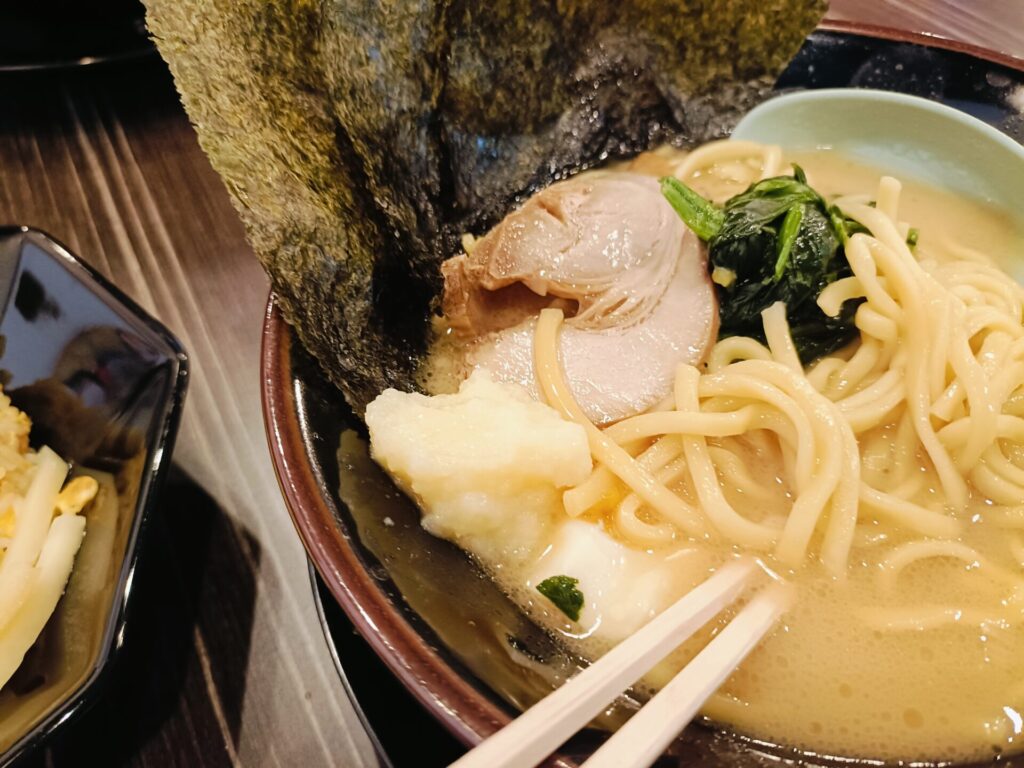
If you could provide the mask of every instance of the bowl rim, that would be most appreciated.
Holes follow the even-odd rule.
[[[89,706],[93,700],[92,694],[105,683],[125,641],[135,571],[138,564],[141,540],[146,521],[152,512],[160,489],[170,465],[188,386],[190,365],[188,355],[178,338],[165,326],[57,239],[41,229],[20,225],[0,227],[0,239],[20,236],[60,262],[85,290],[107,296],[126,317],[145,328],[165,345],[168,352],[167,359],[172,367],[168,392],[161,416],[153,431],[154,440],[144,465],[133,517],[108,616],[96,659],[91,669],[65,699],[0,755],[0,768],[5,768],[40,745],[58,729]]]
[[[979,44],[943,36],[935,33],[874,24],[853,20],[824,18],[815,31],[831,32],[858,36],[871,39],[913,44],[925,47],[940,49],[962,54],[1024,72],[1024,57],[1019,56]]]
[[[391,604],[363,567],[335,523],[331,509],[318,491],[321,481],[306,457],[302,438],[304,414],[299,413],[293,386],[290,353],[293,334],[270,289],[262,331],[260,371],[264,425],[272,461],[287,508],[310,561],[326,587],[370,646],[413,696],[461,742],[471,748],[509,722],[511,718],[458,675]],[[927,33],[842,20],[823,20],[814,31],[911,44],[962,54],[1024,73],[1024,59],[979,45]],[[557,751],[542,765],[575,768],[576,762]],[[381,633],[382,620],[393,631],[386,636]]]
[[[830,106],[829,102],[854,103],[862,106],[881,104],[911,113],[921,113],[955,123],[962,129],[984,139],[1024,162],[1024,145],[992,125],[958,108],[920,96],[874,88],[853,88],[829,87],[779,93],[768,97],[745,114],[736,125],[731,136],[747,140],[760,120],[764,120],[795,106],[814,105],[821,101]]]

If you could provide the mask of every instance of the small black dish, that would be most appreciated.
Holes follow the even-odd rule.
[[[0,693],[0,768],[6,767],[40,743],[93,700],[125,638],[127,609],[139,553],[140,532],[168,467],[187,386],[188,360],[180,344],[167,329],[45,233],[25,227],[0,228],[0,334],[5,342],[0,367],[5,393],[33,420],[32,444],[48,445],[77,467],[110,473],[117,491],[117,503],[109,505],[90,542],[90,526],[62,601],[16,674]]]

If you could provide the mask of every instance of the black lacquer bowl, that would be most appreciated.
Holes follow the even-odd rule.
[[[77,467],[110,473],[117,490],[117,501],[94,524],[87,507],[87,534],[64,596],[39,639],[9,683],[0,692],[0,767],[10,765],[90,702],[125,639],[126,615],[144,522],[169,462],[187,385],[188,361],[178,341],[159,323],[50,237],[34,229],[0,228],[0,331],[5,347],[0,359],[0,375],[14,404],[32,417],[32,445],[48,445]]]
[[[442,735],[423,733],[409,700],[420,702],[457,740],[469,746],[492,733],[559,678],[572,671],[575,662],[536,629],[456,547],[427,535],[418,524],[419,514],[367,458],[358,423],[345,406],[342,397],[303,350],[271,301],[264,330],[262,369],[265,420],[274,460],[288,506],[324,589],[342,608],[347,619],[328,604],[323,612],[325,631],[336,652],[336,659],[382,748],[400,765],[441,766],[458,754],[458,747]],[[780,90],[815,88],[864,87],[919,95],[966,111],[1020,140],[1024,139],[1024,118],[1012,95],[1024,86],[1024,74],[1001,56],[955,44],[952,51],[925,44],[924,37],[891,30],[865,29],[859,34],[818,32],[811,36],[775,86]],[[845,764],[825,757],[802,755],[695,725],[689,728],[657,765],[742,766]],[[548,762],[569,767],[586,758],[604,736],[592,730],[570,741]],[[390,671],[410,694],[407,699],[386,676]],[[353,641],[353,626],[366,643]]]
[[[156,53],[146,29],[144,20],[145,10],[139,0],[33,0],[33,2],[0,2],[0,72],[8,72],[55,69],[128,61]]]

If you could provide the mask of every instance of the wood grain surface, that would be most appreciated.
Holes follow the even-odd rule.
[[[109,689],[94,708],[33,761],[43,764],[112,766],[377,765],[373,751],[339,683],[315,614],[304,553],[284,507],[269,461],[259,404],[258,360],[261,322],[268,286],[223,188],[199,148],[163,64],[154,56],[127,66],[89,68],[50,75],[6,75],[0,81],[0,222],[36,225],[64,242],[178,334],[191,355],[194,373],[175,457],[175,469],[146,539],[125,652]]]
[[[26,765],[145,766],[374,766],[378,762],[336,675],[316,617],[303,552],[281,500],[267,452],[259,404],[259,332],[268,287],[222,185],[199,148],[162,63],[155,56],[132,63],[43,74],[5,74],[0,79],[0,222],[39,226],[67,244],[178,334],[191,354],[194,372],[173,472],[147,535],[126,647],[111,683],[90,712],[69,726],[51,746],[31,757]],[[1024,1],[1014,0],[833,0],[830,18],[910,28],[983,45],[1024,60]]]

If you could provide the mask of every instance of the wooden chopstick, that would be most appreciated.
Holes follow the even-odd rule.
[[[450,768],[527,768],[537,764],[602,711],[617,696],[734,600],[743,591],[757,567],[751,558],[742,558],[726,565],[710,578],[692,590],[642,628],[481,744],[453,763]]]
[[[791,603],[792,591],[788,584],[776,583],[759,592],[722,631],[685,667],[583,764],[582,768],[645,768],[655,761],[695,715],[700,707],[721,685],[769,630]]]

